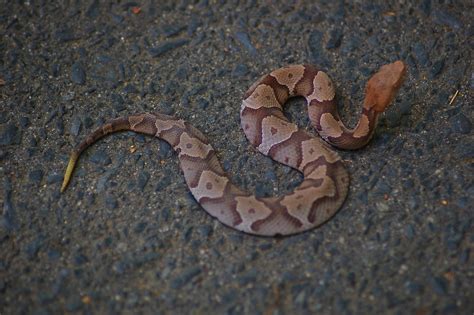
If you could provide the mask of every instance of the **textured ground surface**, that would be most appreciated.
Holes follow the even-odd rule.
[[[474,78],[471,62],[474,30],[473,6],[463,1],[381,1],[326,1],[286,4],[227,1],[170,2],[70,1],[55,5],[52,1],[0,1],[0,162],[2,215],[0,219],[0,314],[114,313],[164,313],[279,314],[472,314],[474,308],[473,170],[474,148],[472,127]],[[358,152],[341,152],[352,177],[351,191],[339,214],[321,228],[297,236],[276,239],[248,236],[221,225],[205,213],[189,194],[173,151],[158,140],[126,133],[111,136],[92,147],[83,155],[68,191],[58,193],[70,149],[107,118],[143,111],[158,111],[183,117],[207,134],[233,181],[261,196],[289,192],[301,179],[298,174],[255,152],[239,128],[240,100],[245,90],[261,75],[288,63],[313,63],[322,66],[334,79],[345,120],[354,123],[359,111],[366,79],[383,63],[403,59],[409,66],[409,76],[395,103],[383,117],[373,142]],[[311,131],[302,100],[291,101],[287,114]]]

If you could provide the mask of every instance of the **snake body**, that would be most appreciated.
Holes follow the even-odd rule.
[[[73,150],[61,190],[66,188],[79,155],[89,146],[103,136],[117,131],[128,130],[157,137],[169,143],[177,153],[186,182],[193,196],[208,213],[226,225],[243,232],[265,236],[287,235],[301,232],[323,224],[336,213],[344,201],[349,188],[349,176],[338,154],[331,150],[327,143],[343,149],[356,149],[365,145],[373,135],[378,117],[392,101],[404,78],[405,66],[400,60],[382,67],[368,82],[361,116],[355,128],[349,129],[341,122],[336,107],[334,85],[327,74],[310,65],[294,65],[278,69],[260,78],[246,93],[240,110],[242,128],[248,139],[260,152],[281,163],[296,169],[304,175],[304,179],[294,191],[283,196],[262,198],[241,190],[232,183],[221,167],[214,150],[204,135],[186,121],[167,115],[146,113],[113,119],[93,132]],[[284,116],[282,106],[292,96],[303,96],[307,101],[309,118],[321,137],[316,137],[301,129]]]

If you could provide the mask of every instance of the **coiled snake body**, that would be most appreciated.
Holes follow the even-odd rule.
[[[378,117],[390,104],[403,81],[406,68],[400,60],[382,67],[368,82],[361,116],[354,130],[346,128],[339,117],[336,106],[334,86],[327,74],[310,65],[293,65],[276,70],[258,80],[246,93],[241,108],[241,126],[249,141],[262,153],[281,163],[300,171],[304,176],[303,182],[292,192],[280,197],[259,198],[234,186],[221,167],[212,147],[201,132],[181,119],[160,114],[143,113],[111,120],[93,132],[73,150],[61,190],[66,188],[79,155],[90,145],[105,135],[118,131],[127,130],[158,137],[169,143],[177,153],[186,182],[194,197],[209,214],[228,226],[247,233],[272,236],[298,233],[320,225],[333,216],[344,202],[349,187],[349,177],[340,158],[325,142],[301,129],[286,119],[281,108],[290,96],[303,96],[307,101],[310,120],[320,135],[326,142],[343,149],[356,149],[365,145],[370,139],[375,129]]]

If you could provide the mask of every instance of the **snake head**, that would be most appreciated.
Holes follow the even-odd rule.
[[[373,110],[379,113],[383,112],[391,103],[396,95],[405,78],[406,70],[406,65],[401,61],[396,61],[396,62],[382,66],[379,71],[370,78],[366,86],[366,94],[364,102],[364,108]]]

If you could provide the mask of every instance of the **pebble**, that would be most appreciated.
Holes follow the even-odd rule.
[[[233,76],[231,77],[236,77],[236,78],[245,76],[246,75],[250,72],[249,71],[248,67],[244,64],[237,64],[232,71],[231,75]]]
[[[210,225],[206,224],[207,225],[202,225],[197,228],[198,234],[199,232],[200,237],[202,237],[206,238],[212,235],[213,229],[214,228]]]
[[[55,37],[57,41],[61,43],[65,43],[70,41],[78,39],[74,34],[71,29],[67,28],[68,29],[61,29],[56,31],[55,33]]]
[[[76,116],[72,119],[71,128],[70,126],[70,131],[71,135],[75,136],[76,137],[79,135],[81,127],[82,122],[80,118],[77,116]]]
[[[413,239],[415,234],[415,230],[412,224],[407,224],[404,229],[404,234],[409,240]]]
[[[99,13],[100,13],[99,8],[100,5],[99,0],[93,0],[90,4],[85,13],[88,18],[94,19],[98,17]]]
[[[149,48],[148,51],[151,57],[155,58],[159,57],[167,52],[175,49],[185,45],[190,41],[186,39],[175,39],[177,40],[172,40],[164,42],[155,47]]]
[[[109,195],[111,194],[107,195],[105,199],[105,203],[107,207],[108,208],[112,210],[117,208],[118,206],[118,202],[117,198],[113,195]]]
[[[127,94],[138,94],[140,92],[135,85],[131,84],[127,84],[124,89],[123,91]]]
[[[112,93],[110,96],[112,102],[113,108],[114,106],[115,111],[120,112],[126,109],[125,103],[123,97],[119,94],[116,93]]]
[[[171,37],[177,35],[183,30],[187,27],[186,26],[174,24],[170,24],[162,26],[161,30],[164,36],[167,37]]]
[[[29,180],[33,182],[37,183],[41,182],[42,179],[44,174],[43,170],[39,169],[38,169],[31,171],[29,174]]]
[[[326,57],[324,53],[324,50],[322,46],[323,40],[323,33],[315,30],[311,32],[308,38],[308,52],[310,56],[311,62],[317,65],[326,67],[330,64]]]
[[[159,157],[165,159],[171,157],[173,150],[173,149],[171,146],[171,145],[164,141],[160,141],[159,146]]]
[[[253,268],[252,268],[242,275],[238,276],[238,281],[239,285],[244,286],[249,285],[247,284],[255,283],[257,279],[257,277],[259,273],[257,269]]]
[[[150,177],[150,174],[147,172],[142,172],[138,175],[138,179],[137,186],[140,191],[144,191],[144,189]]]
[[[193,15],[192,15],[187,28],[187,32],[188,36],[190,36],[196,32],[198,28],[201,24],[201,23],[198,18],[194,13]]]
[[[56,173],[52,173],[47,176],[46,183],[49,184],[53,184],[58,183],[63,181],[63,175]]]
[[[434,78],[439,75],[442,71],[444,67],[445,61],[445,59],[440,59],[435,62],[431,68],[430,73],[430,77],[433,78]]]
[[[425,15],[429,16],[431,12],[431,1],[433,0],[422,0],[420,4],[419,5],[420,10],[422,10]]]
[[[104,165],[108,165],[112,162],[108,154],[105,150],[97,150],[90,156],[89,160],[93,163],[104,166]]]
[[[24,128],[28,127],[30,125],[30,121],[28,117],[24,117],[24,116],[20,118],[19,121],[21,127]]]
[[[333,49],[337,48],[341,45],[343,34],[341,30],[339,29],[332,29],[329,35],[329,39],[326,45],[326,48],[329,49]]]
[[[416,42],[413,47],[413,52],[419,65],[423,66],[427,66],[430,62],[428,55],[424,46],[421,42]]]
[[[192,281],[192,279],[199,275],[202,271],[202,269],[198,266],[194,266],[196,267],[190,267],[183,272],[172,280],[171,279],[170,286],[171,288],[175,289],[179,289],[181,288]]]
[[[463,134],[469,134],[472,129],[472,125],[471,121],[463,114],[461,113],[452,117],[450,120],[451,126],[451,130],[456,133]]]
[[[257,53],[257,51],[253,44],[251,43],[250,36],[245,32],[236,32],[235,35],[235,39],[240,42],[245,49],[249,52],[251,56],[255,56]]]
[[[444,278],[440,277],[432,277],[430,280],[431,286],[434,292],[439,295],[443,295],[447,294],[447,282]]]
[[[198,98],[196,102],[198,106],[199,109],[201,110],[205,110],[209,105],[209,101],[207,99],[203,98]]]
[[[17,126],[11,123],[4,126],[0,126],[0,145],[9,145],[20,144],[21,142],[21,132]]]
[[[139,234],[141,234],[145,229],[147,225],[147,222],[139,222],[135,227],[134,229],[134,233]]]
[[[86,73],[84,69],[84,68],[80,62],[76,62],[72,65],[71,70],[71,79],[73,83],[80,85],[84,85],[86,80]]]
[[[463,24],[458,18],[444,10],[434,10],[432,13],[433,21],[438,24],[448,26],[454,29],[460,29],[463,25]]]

